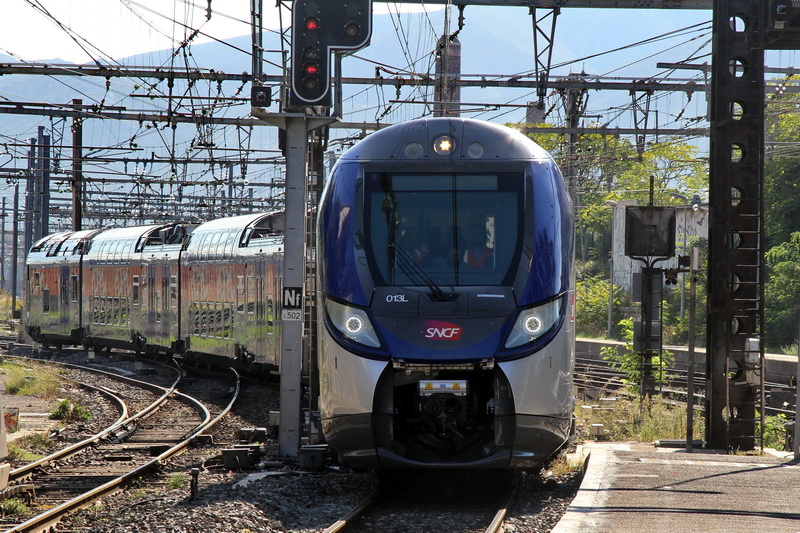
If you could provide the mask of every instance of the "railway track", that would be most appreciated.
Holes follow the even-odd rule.
[[[390,474],[384,481],[382,489],[377,489],[343,517],[326,529],[324,533],[334,533],[345,531],[358,533],[423,531],[427,532],[478,531],[496,533],[504,530],[505,520],[516,496],[516,491],[509,478],[495,473],[466,474],[459,472],[406,472]]]
[[[634,397],[635,395],[625,390],[625,373],[617,369],[607,361],[577,358],[575,368],[575,383],[585,391],[590,392],[590,396],[595,397],[609,394]],[[682,405],[686,405],[688,390],[688,372],[680,369],[667,368],[662,371],[669,377],[668,384],[661,387],[659,391],[666,401]],[[784,414],[789,420],[794,418],[793,404],[783,405],[783,398],[790,398],[794,402],[794,388],[778,383],[765,383],[765,387],[768,392],[768,403],[765,408],[765,414],[770,415]],[[695,372],[694,377],[695,390],[694,395],[694,409],[703,411],[705,402],[705,374]],[[770,396],[774,396],[776,400],[770,402]]]
[[[227,413],[238,395],[239,385],[237,375],[230,401],[213,415],[203,402],[178,390],[184,373],[178,372],[173,383],[167,386],[159,385],[92,368],[61,364],[74,373],[80,373],[84,381],[94,379],[107,382],[99,386],[117,405],[121,415],[115,423],[83,441],[62,449],[40,460],[11,471],[11,491],[33,489],[29,494],[34,495],[32,512],[17,521],[8,515],[0,520],[0,527],[9,532],[28,532],[43,531],[53,526],[69,513],[122,488],[129,482],[155,469],[183,450],[200,434],[207,431]],[[113,380],[113,385],[109,387],[108,380]]]

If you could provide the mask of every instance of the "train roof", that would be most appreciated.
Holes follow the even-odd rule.
[[[91,238],[91,246],[85,254],[93,259],[106,257],[115,254],[125,254],[140,253],[150,246],[169,247],[180,250],[187,234],[191,233],[194,226],[181,223],[167,223],[113,228],[101,231]]]
[[[94,239],[95,241],[106,240],[125,240],[136,239],[148,233],[154,229],[162,227],[164,225],[144,225],[142,226],[133,226],[110,228],[97,235]]]
[[[473,161],[510,160],[552,160],[550,154],[525,135],[509,127],[479,120],[447,117],[419,119],[399,124],[374,132],[355,145],[341,156],[342,161],[352,160],[367,161],[408,161],[419,160],[442,161],[450,160]]]
[[[68,239],[73,232],[58,232],[46,236],[36,241],[31,247],[29,254],[37,254],[51,255],[58,247],[61,243]]]
[[[195,229],[195,233],[203,233],[208,231],[227,230],[238,229],[243,230],[248,227],[255,225],[264,220],[281,212],[262,212],[231,217],[221,218],[202,223]]]
[[[199,237],[211,233],[223,233],[228,234],[235,233],[238,237],[239,246],[247,246],[248,242],[266,238],[277,238],[282,237],[284,230],[284,216],[282,211],[272,211],[218,219],[206,222],[200,225],[194,230],[192,238],[186,248],[188,250],[197,248],[203,242]]]

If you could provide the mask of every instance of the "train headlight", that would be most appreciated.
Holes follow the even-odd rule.
[[[365,311],[327,299],[325,304],[327,313],[331,322],[334,326],[341,334],[355,342],[370,347],[380,347],[380,342],[374,329]]]
[[[447,156],[451,154],[455,149],[455,140],[451,136],[447,135],[441,135],[435,140],[433,144],[433,148],[435,153],[441,156]]]
[[[545,304],[524,310],[519,315],[509,335],[505,344],[505,348],[515,348],[534,341],[548,331],[558,322],[563,302],[563,297],[551,301]]]

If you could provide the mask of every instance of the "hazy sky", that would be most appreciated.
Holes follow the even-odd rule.
[[[27,61],[58,58],[73,62],[85,62],[93,58],[119,58],[154,50],[169,49],[186,39],[194,28],[218,39],[250,34],[250,0],[213,0],[212,5],[214,12],[210,20],[206,21],[207,0],[75,0],[2,0],[3,15],[0,19],[0,52]],[[273,0],[264,0],[264,28],[280,28],[279,11]],[[374,3],[374,13],[396,12],[398,8],[396,4]],[[198,35],[192,42],[196,44],[210,41],[209,37]],[[419,6],[403,5],[402,11],[427,9]],[[283,15],[287,27],[289,14],[286,10]],[[428,7],[428,11],[442,8]]]

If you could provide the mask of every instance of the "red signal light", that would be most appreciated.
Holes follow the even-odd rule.
[[[304,71],[306,75],[314,75],[318,74],[319,70],[319,66],[315,63],[308,63],[304,65]]]
[[[305,19],[304,24],[304,29],[311,31],[315,31],[319,29],[319,22],[317,18],[312,16],[310,16]]]

